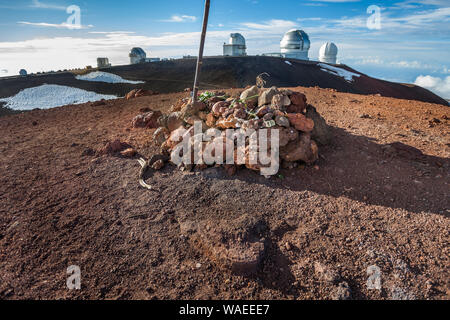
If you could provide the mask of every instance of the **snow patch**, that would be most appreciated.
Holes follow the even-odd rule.
[[[288,61],[285,61],[285,63],[292,66],[292,63]]]
[[[344,78],[346,81],[351,82],[353,81],[353,77],[360,77],[360,74],[357,74],[346,70],[341,68],[331,66],[326,64],[320,63],[317,65],[320,66],[322,71],[324,71],[340,77]]]
[[[80,104],[90,102],[98,101],[103,99],[107,100],[116,99],[117,97],[113,95],[104,95],[93,92],[66,86],[44,84],[40,86],[31,88],[24,89],[14,96],[8,98],[0,99],[0,102],[5,102],[7,107],[14,110],[31,110],[37,108],[44,109],[48,109],[65,105],[74,104]]]
[[[96,71],[85,75],[80,75],[76,76],[76,79],[79,80],[90,81],[95,82],[118,83],[137,84],[141,84],[146,82],[140,81],[133,81],[124,79],[121,77],[117,75],[105,72]]]

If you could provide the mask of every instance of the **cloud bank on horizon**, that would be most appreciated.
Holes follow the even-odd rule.
[[[450,74],[450,2],[446,0],[404,0],[392,1],[384,0],[376,2],[361,0],[318,0],[300,1],[286,0],[275,3],[268,0],[231,0],[212,2],[209,28],[205,50],[207,55],[217,55],[222,53],[222,43],[227,41],[230,33],[241,32],[247,39],[248,55],[279,51],[279,43],[286,30],[299,27],[309,34],[311,41],[310,58],[316,61],[320,46],[327,41],[334,41],[339,47],[339,61],[371,76],[394,81],[419,84],[446,98],[450,98],[449,78]],[[67,13],[67,8],[74,3],[68,0],[0,0],[0,29],[8,32],[0,32],[0,76],[15,75],[22,68],[30,72],[46,71],[82,67],[95,64],[97,56],[108,56],[113,65],[128,64],[128,51],[137,45],[145,49],[149,56],[174,58],[186,55],[197,55],[203,8],[203,0],[185,2],[181,0],[162,2],[135,0],[132,6],[120,1],[95,0],[80,4],[80,20],[77,28],[71,28],[70,23],[76,20],[76,12]],[[372,13],[367,10],[372,3],[380,6],[380,29],[369,29],[367,22]],[[72,21],[68,20],[72,13]]]

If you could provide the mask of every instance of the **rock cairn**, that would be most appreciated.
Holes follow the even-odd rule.
[[[203,132],[211,128],[219,129],[223,132],[222,136],[209,142],[202,142],[201,150],[205,150],[209,144],[214,144],[216,149],[223,147],[224,161],[226,156],[226,146],[232,144],[235,158],[238,151],[236,141],[230,141],[225,134],[225,129],[252,129],[256,132],[265,128],[269,137],[273,129],[277,129],[279,134],[279,156],[282,168],[293,168],[300,162],[312,165],[318,158],[318,145],[328,144],[331,138],[329,130],[323,118],[319,115],[314,107],[308,104],[305,94],[288,90],[281,90],[276,87],[262,89],[256,86],[245,89],[239,96],[229,96],[222,92],[204,92],[200,97],[199,101],[194,103],[188,98],[181,99],[171,107],[170,113],[161,115],[158,111],[151,111],[136,117],[133,121],[133,127],[150,128],[157,128],[153,137],[155,142],[161,149],[162,154],[169,155],[182,140],[181,130],[193,138],[194,132],[194,123],[201,123],[201,128]],[[245,156],[245,164],[223,165],[230,175],[234,174],[240,166],[244,166],[251,170],[260,171],[263,165],[249,161],[251,155],[248,144],[242,152]],[[208,166],[204,164],[197,164],[198,169],[203,169]],[[192,169],[195,165],[185,165],[188,169]]]

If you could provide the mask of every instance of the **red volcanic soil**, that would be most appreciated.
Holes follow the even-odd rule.
[[[156,191],[145,190],[138,185],[139,163],[134,159],[111,156],[92,156],[90,151],[102,148],[106,142],[118,138],[136,148],[140,155],[147,158],[158,152],[152,144],[152,130],[131,128],[131,120],[145,107],[166,111],[185,93],[143,97],[131,100],[118,99],[99,106],[87,104],[0,117],[0,299],[326,299],[342,297],[349,292],[351,299],[449,299],[449,164],[450,149],[448,107],[430,103],[335,92],[331,89],[299,88],[333,128],[334,144],[320,148],[321,157],[316,168],[309,166],[281,172],[285,178],[266,179],[244,168],[231,178],[221,169],[198,172],[182,172],[170,165],[157,172],[149,171],[146,181],[154,186]],[[221,226],[231,225],[240,219],[259,219],[266,227],[262,230],[266,245],[265,254],[257,273],[249,277],[237,276],[216,263],[180,231],[180,225],[189,220]],[[66,288],[66,268],[77,264],[81,269],[81,291],[71,291]],[[376,265],[381,271],[381,290],[369,290],[367,269]]]

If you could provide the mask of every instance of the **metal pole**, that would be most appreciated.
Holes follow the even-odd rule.
[[[210,0],[206,0],[205,3],[205,8],[203,22],[203,26],[202,30],[200,46],[199,53],[197,61],[195,78],[194,82],[193,95],[193,102],[196,102],[198,97],[198,85],[201,68],[203,60],[203,54],[206,34],[209,16],[210,2]]]

